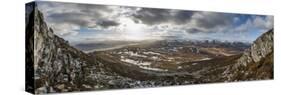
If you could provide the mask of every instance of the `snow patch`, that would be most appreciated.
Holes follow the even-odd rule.
[[[143,57],[144,58],[148,56],[137,54],[139,53],[135,53],[131,51],[127,52],[124,52],[122,53],[127,54],[131,56],[139,57]]]
[[[177,69],[181,69],[182,67],[183,66],[178,66]]]
[[[150,55],[148,54],[157,55],[162,55],[159,53],[157,53],[149,51],[150,52],[143,52],[143,54]]]
[[[144,66],[143,65],[145,66],[153,64],[151,62],[147,62],[135,61],[136,60],[122,58],[121,61],[125,62],[136,65],[140,66]],[[121,57],[122,57],[122,56],[121,55]]]
[[[157,56],[153,56],[151,57],[153,60],[157,60],[159,58]]]
[[[140,68],[148,70],[157,71],[169,71],[166,69],[162,69],[156,68],[146,67],[140,66]]]
[[[210,60],[212,58],[205,58],[201,59],[202,61],[205,60]]]

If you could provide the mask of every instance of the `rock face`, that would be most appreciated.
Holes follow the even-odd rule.
[[[228,80],[236,81],[243,80],[250,80],[269,79],[273,79],[273,29],[265,33],[256,40],[249,49],[245,51],[243,55],[238,59],[236,64],[233,65],[230,69]]]
[[[54,34],[52,29],[48,27],[44,20],[43,14],[37,9],[36,5],[31,5],[34,7],[30,11],[29,18],[26,20],[29,20],[26,27],[27,35],[26,40],[27,38],[27,53],[33,57],[31,58],[27,58],[27,64],[32,64],[34,68],[28,67],[33,70],[35,75],[33,76],[35,84],[34,87],[36,93],[58,92],[59,91],[74,91],[80,89],[84,78],[83,69],[89,61],[87,58],[89,56],[82,52],[70,46],[69,46],[68,42],[61,38],[55,35]]]

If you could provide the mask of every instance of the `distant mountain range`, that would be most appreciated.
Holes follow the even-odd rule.
[[[144,44],[151,43],[155,45],[158,45],[158,47],[164,46],[164,47],[169,45],[173,47],[173,46],[186,45],[192,45],[208,47],[216,47],[214,46],[220,47],[218,46],[225,47],[231,47],[236,49],[243,50],[250,47],[251,44],[250,43],[240,42],[230,42],[224,41],[226,42],[215,40],[204,40],[200,41],[196,40],[154,40],[152,41],[143,41],[139,42],[135,41],[102,41],[90,43],[81,43],[73,45],[74,47],[79,49],[87,53],[95,51],[108,50],[120,48],[127,46],[134,45],[139,45]]]

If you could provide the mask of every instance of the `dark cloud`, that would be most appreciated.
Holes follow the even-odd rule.
[[[170,12],[170,10],[158,9],[144,8],[140,10],[137,13],[132,15],[135,19],[140,20],[142,23],[151,25],[155,24],[164,23],[169,21],[171,17]]]
[[[185,32],[192,33],[199,33],[203,31],[197,28],[189,28],[191,29],[186,29]]]
[[[98,15],[102,16],[101,12],[105,12],[109,13],[113,11],[114,10],[108,7],[109,6],[101,5],[87,4],[77,4],[76,6],[81,12],[89,15],[94,14],[94,15]]]
[[[203,29],[205,29],[205,31],[208,30],[214,29],[218,27],[228,27],[232,24],[234,23],[233,20],[235,16],[234,14],[219,13],[209,12],[198,12],[194,11],[174,10],[160,9],[146,8],[142,8],[142,9],[136,12],[137,13],[132,15],[134,19],[135,22],[141,22],[145,24],[152,25],[156,25],[166,23],[168,23],[176,25],[182,25],[191,23],[191,20],[195,22],[195,25],[190,26],[188,27],[194,27],[190,29],[185,30],[192,33],[199,32]],[[198,29],[201,28],[202,28],[202,29]]]
[[[195,12],[191,11],[180,11],[176,12],[176,14],[174,16],[174,20],[176,21],[173,21],[177,24],[184,24],[191,20],[192,17]]]
[[[142,23],[150,25],[165,23],[183,24],[190,20],[193,14],[193,12],[191,11],[176,11],[165,9],[161,9],[145,8],[140,9],[142,10],[137,11],[137,13],[132,15],[134,19],[138,19],[134,21],[136,21],[140,20]]]
[[[116,22],[112,20],[101,20],[96,23],[96,24],[102,27],[107,28],[111,26],[117,26],[121,23]]]
[[[215,28],[221,26],[227,26],[233,24],[234,15],[230,14],[220,13],[204,12],[200,12],[199,14],[199,11],[197,15],[194,16],[199,16],[194,18],[194,19],[196,22],[197,26],[201,27],[202,28],[210,29]]]

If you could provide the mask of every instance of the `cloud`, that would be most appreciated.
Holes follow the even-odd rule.
[[[245,21],[246,22],[234,28],[233,31],[238,32],[247,32],[253,29],[260,30],[262,32],[264,32],[273,28],[273,16],[253,16],[255,15],[251,16],[251,19],[248,19]]]
[[[78,25],[83,26],[89,26],[89,25],[91,22],[92,21],[88,19],[91,19],[86,15],[85,15],[78,13],[54,13],[47,16],[48,19],[49,17],[48,21],[54,23],[61,24],[65,23]]]
[[[96,24],[102,27],[107,28],[113,26],[118,26],[120,23],[117,22],[112,20],[101,20],[96,23]]]
[[[133,13],[132,17],[137,20],[135,21],[140,21],[145,24],[152,25],[166,23],[185,24],[188,20],[189,21],[194,12],[190,11],[186,11],[172,10],[163,9],[147,8],[142,8],[134,14]]]
[[[234,16],[230,14],[222,13],[206,12],[196,12],[198,13],[194,14],[192,18],[195,22],[198,27],[207,28],[205,29],[210,29],[218,27],[221,27],[229,25],[233,23],[233,18]]]
[[[172,24],[172,26],[176,26],[178,28],[182,29],[187,32],[191,33],[204,32],[217,32],[218,30],[222,31],[222,27],[231,27],[231,25],[234,21],[235,14],[216,13],[212,12],[198,12],[194,11],[176,10],[159,9],[149,8],[142,8],[134,14],[132,15],[133,19],[137,22],[141,22],[144,24],[151,25],[149,26],[155,25],[168,24]]]
[[[253,21],[254,22],[252,22],[255,27],[262,29],[268,29],[266,30],[273,28],[273,16],[267,16],[263,17],[259,16],[256,16]]]
[[[134,38],[139,37],[138,39],[159,38],[169,38],[200,39],[209,39],[232,40],[249,40],[249,37],[245,36],[252,36],[250,40],[252,40],[259,35],[253,36],[249,32],[253,32],[265,31],[273,28],[273,16],[257,15],[237,14],[229,13],[207,12],[194,11],[178,10],[160,9],[152,8],[141,8],[121,6],[96,5],[88,4],[67,3],[55,2],[50,2],[38,1],[38,5],[40,10],[42,11],[49,26],[53,28],[55,33],[61,37],[66,38],[72,41],[82,42],[81,38],[82,39],[87,38],[95,39],[93,41],[97,39],[103,40],[104,39],[118,39],[122,40],[128,37]]]
[[[177,24],[185,24],[189,22],[194,14],[195,13],[197,12],[189,11],[184,11],[180,10],[182,11],[178,10],[174,13],[174,22]]]
[[[140,21],[145,24],[151,25],[155,24],[164,23],[169,21],[171,17],[170,12],[170,10],[159,9],[143,8],[141,10],[137,11],[137,13],[132,15],[133,17],[134,18],[138,20],[136,21]]]
[[[111,6],[95,5],[86,4],[68,3],[54,2],[50,2],[38,1],[38,6],[40,10],[41,11],[42,11],[46,19],[46,20],[51,27],[54,27],[54,31],[58,33],[55,33],[61,36],[70,36],[65,34],[72,34],[70,35],[77,34],[79,34],[74,31],[78,32],[79,28],[84,27],[101,27],[106,28],[119,25],[119,23],[112,20],[107,19],[109,18],[113,15],[107,15],[112,13],[115,7]],[[71,27],[65,27],[67,26],[73,26]]]

